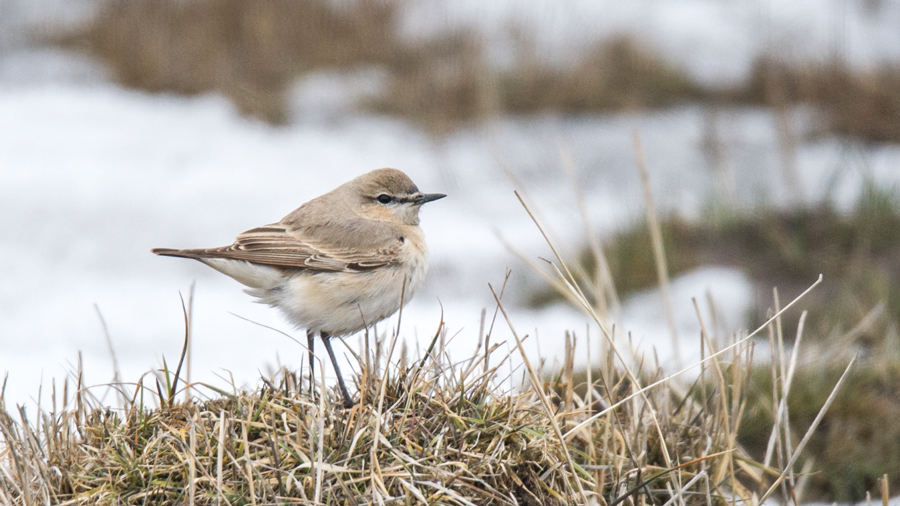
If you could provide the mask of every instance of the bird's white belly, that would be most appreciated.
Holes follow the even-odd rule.
[[[314,332],[323,331],[336,336],[351,334],[386,318],[396,312],[401,306],[401,301],[407,303],[423,283],[427,268],[426,258],[423,253],[416,261],[378,268],[365,272],[301,272],[287,278],[278,289],[269,291],[263,301],[280,308],[294,325]]]

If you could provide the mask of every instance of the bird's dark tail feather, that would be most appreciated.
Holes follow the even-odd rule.
[[[195,252],[191,250],[182,250],[167,248],[155,248],[151,250],[154,254],[162,256],[179,257],[185,258],[200,259],[200,256]]]

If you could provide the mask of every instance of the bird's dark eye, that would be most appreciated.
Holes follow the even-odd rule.
[[[387,204],[391,202],[392,201],[392,197],[386,194],[382,194],[377,197],[377,201],[382,204]]]

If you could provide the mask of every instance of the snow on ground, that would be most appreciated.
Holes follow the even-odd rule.
[[[707,115],[696,107],[624,116],[507,118],[482,128],[461,131],[445,139],[432,138],[404,121],[364,116],[275,128],[241,118],[224,99],[212,95],[193,99],[150,95],[96,84],[0,87],[0,225],[6,238],[0,252],[0,371],[9,372],[8,399],[17,403],[36,396],[38,385],[62,376],[82,351],[88,384],[108,381],[112,376],[110,356],[94,303],[105,318],[124,378],[133,380],[149,369],[177,359],[184,331],[178,291],[184,294],[195,280],[193,379],[222,384],[215,376],[233,374],[237,384],[254,384],[259,373],[278,361],[297,368],[303,349],[282,335],[241,318],[283,330],[303,341],[303,335],[289,328],[276,311],[251,302],[237,283],[196,262],[152,256],[151,247],[199,247],[229,244],[238,232],[277,220],[303,202],[363,172],[382,166],[401,167],[425,191],[448,193],[448,198],[425,207],[421,221],[432,253],[432,268],[426,284],[404,313],[401,333],[412,342],[427,342],[440,321],[441,306],[453,340],[450,349],[457,359],[470,355],[477,340],[481,308],[492,309],[488,282],[499,288],[507,268],[513,269],[508,296],[513,322],[532,350],[552,359],[562,356],[564,330],[584,337],[589,318],[564,305],[535,312],[521,307],[524,292],[539,285],[499,240],[499,235],[531,259],[552,255],[511,191],[518,187],[562,249],[574,250],[582,245],[583,224],[573,200],[573,184],[561,169],[560,144],[571,152],[592,225],[606,234],[641,217],[643,206],[630,136],[634,128],[642,134],[654,190],[661,207],[699,217],[716,188],[701,149]],[[734,179],[738,201],[784,200],[771,118],[762,110],[723,111],[726,178]],[[800,146],[798,157],[807,196],[815,199],[829,192],[850,202],[866,177],[897,183],[897,147],[860,151],[834,141],[820,140]],[[751,297],[749,283],[738,272],[709,267],[672,281],[684,361],[699,353],[691,296],[702,300],[712,291],[724,334],[740,328]],[[628,302],[618,320],[619,330],[669,363],[671,349],[668,329],[653,295],[645,293]],[[496,323],[495,343],[511,338],[502,320]],[[593,325],[590,333],[596,350],[600,331]],[[381,328],[397,325],[395,317]]]
[[[10,88],[15,89],[52,85],[61,83],[78,84],[96,84],[110,81],[110,73],[108,69],[86,55],[45,48],[30,47],[8,52],[0,50],[0,89]]]

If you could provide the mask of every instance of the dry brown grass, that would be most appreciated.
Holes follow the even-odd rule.
[[[683,72],[668,64],[652,51],[630,37],[620,36],[596,44],[572,65],[556,68],[538,62],[532,58],[526,58],[511,72],[501,77],[501,102],[504,112],[529,113],[537,111],[559,111],[569,113],[647,109],[667,106],[699,97],[702,91]]]
[[[495,377],[509,374],[509,357],[485,357],[484,351],[454,365],[438,345],[427,359],[411,363],[403,359],[384,370],[373,353],[356,378],[363,401],[352,410],[342,409],[339,394],[330,388],[317,400],[302,388],[307,383],[286,370],[254,392],[217,392],[214,399],[173,402],[177,392],[165,393],[166,385],[148,388],[117,385],[132,397],[120,410],[102,406],[81,385],[71,394],[54,391],[54,401],[63,405],[27,418],[24,408],[11,413],[4,404],[0,413],[0,500],[5,504],[368,504],[540,504],[545,505],[581,503],[582,492],[602,504],[639,501],[663,502],[678,495],[686,504],[726,504],[733,497],[746,502],[752,498],[745,484],[761,483],[758,469],[732,441],[739,422],[741,397],[746,347],[740,348],[731,363],[722,362],[724,391],[712,390],[706,407],[671,391],[665,382],[639,393],[638,386],[604,359],[606,373],[588,383],[568,380],[512,393],[499,390]],[[542,400],[549,400],[555,411],[549,414]],[[658,372],[641,375],[650,382]],[[152,397],[161,407],[147,407]]]
[[[231,98],[243,113],[277,123],[286,120],[286,89],[293,79],[310,69],[343,68],[361,64],[382,63],[392,58],[397,49],[392,27],[397,7],[396,1],[356,0],[344,8],[326,0],[268,0],[249,2],[238,0],[110,0],[102,2],[99,13],[92,22],[61,40],[66,46],[85,49],[108,63],[122,85],[155,92],[165,91],[191,95],[218,90]]]
[[[866,71],[854,69],[841,61],[830,61],[819,64],[801,65],[789,65],[769,57],[757,59],[746,92],[747,99],[752,102],[774,107],[804,103],[816,106],[824,115],[822,131],[871,142],[900,142],[900,65],[887,65]]]
[[[668,106],[700,96],[700,91],[683,73],[664,62],[652,52],[628,37],[617,37],[597,44],[582,57],[567,65],[561,66],[537,57],[526,49],[509,69],[497,72],[483,58],[484,49],[476,38],[466,38],[464,34],[457,37],[453,46],[448,47],[445,41],[434,43],[431,55],[442,54],[437,64],[429,57],[427,65],[391,69],[393,78],[390,93],[371,105],[378,111],[414,118],[428,125],[453,126],[465,121],[485,118],[500,114],[528,114],[545,112],[586,113],[632,110]],[[524,49],[532,46],[523,42]]]
[[[267,0],[248,2],[237,0],[99,0],[102,6],[93,21],[58,40],[67,47],[85,50],[106,62],[122,85],[150,91],[194,94],[217,91],[232,99],[242,113],[277,124],[290,120],[287,89],[308,72],[375,67],[385,70],[388,78],[382,94],[360,105],[374,111],[409,117],[438,132],[496,114],[545,112],[586,113],[664,107],[688,101],[714,104],[745,103],[764,105],[779,111],[800,103],[811,103],[824,112],[821,131],[873,142],[900,142],[900,68],[887,66],[863,73],[839,62],[799,66],[786,64],[768,55],[759,58],[748,81],[735,89],[703,87],[630,36],[599,40],[594,47],[566,66],[539,56],[527,36],[519,36],[514,65],[500,71],[486,60],[486,42],[471,32],[445,33],[427,40],[407,40],[397,34],[402,0],[350,0],[342,3],[325,0]]]
[[[385,93],[363,105],[376,111],[410,117],[435,130],[449,129],[463,122],[505,112],[526,113],[542,111],[591,112],[667,105],[696,96],[697,89],[686,76],[631,39],[621,37],[601,43],[579,60],[563,67],[537,58],[530,44],[522,42],[519,61],[510,69],[498,72],[486,61],[485,42],[470,32],[449,33],[419,42],[402,39],[396,32],[401,5],[400,0],[355,0],[339,4],[325,0],[267,0],[253,3],[239,0],[104,0],[94,21],[62,39],[63,45],[88,51],[106,62],[122,85],[155,92],[161,91],[190,94],[218,91],[229,97],[243,113],[278,124],[287,120],[286,92],[291,83],[310,71],[377,66],[389,75]]]

